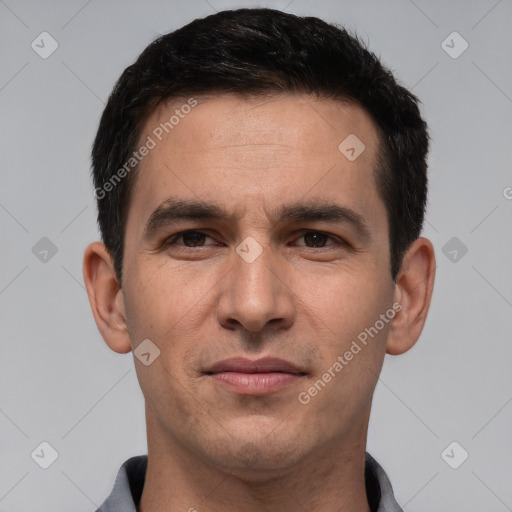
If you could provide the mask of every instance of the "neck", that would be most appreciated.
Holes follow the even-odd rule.
[[[179,510],[191,512],[260,512],[264,510],[271,512],[287,510],[306,510],[310,512],[370,512],[366,491],[364,472],[367,423],[354,430],[358,435],[349,435],[341,441],[328,443],[290,467],[268,470],[229,468],[221,467],[199,456],[197,452],[169,438],[168,433],[164,434],[155,421],[148,418],[148,464],[143,492],[137,512],[173,512]]]

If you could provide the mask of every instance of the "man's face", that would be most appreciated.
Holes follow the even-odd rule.
[[[387,213],[376,189],[374,176],[378,136],[371,118],[358,107],[329,100],[317,101],[307,96],[279,96],[269,100],[225,95],[199,102],[160,142],[154,135],[155,128],[169,120],[181,103],[159,107],[147,121],[139,142],[150,136],[158,143],[142,161],[130,202],[125,241],[122,294],[132,349],[148,338],[162,351],[149,367],[136,361],[137,373],[146,402],[149,438],[165,451],[167,442],[230,468],[281,469],[348,442],[364,444],[372,395],[383,360],[388,323],[363,345],[357,337],[392,307],[395,288],[390,273]],[[230,358],[260,359],[265,357],[278,358],[293,364],[298,372],[246,377],[230,370],[211,374],[214,364]],[[162,214],[147,232],[147,223],[156,208],[171,206],[178,201],[197,202],[224,210],[231,218],[170,218]],[[365,149],[354,161],[350,147],[337,148],[351,133],[364,143]],[[332,206],[323,219],[311,212]],[[351,211],[367,229],[350,217]],[[343,357],[352,348],[353,358]]]

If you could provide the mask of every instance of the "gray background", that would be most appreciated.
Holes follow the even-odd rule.
[[[96,329],[82,281],[82,255],[87,243],[98,238],[88,156],[104,103],[116,79],[151,40],[196,18],[227,8],[262,5],[326,19],[356,30],[402,82],[420,97],[433,140],[430,158],[430,201],[424,234],[433,241],[438,258],[437,277],[430,314],[420,342],[401,358],[388,356],[376,391],[367,447],[390,475],[397,499],[406,511],[512,511],[512,380],[510,371],[512,311],[512,187],[512,122],[512,4],[511,0],[453,1],[269,1],[260,3],[213,0],[161,1],[0,1],[0,106],[2,118],[0,212],[2,240],[0,267],[1,352],[0,367],[0,511],[96,510],[110,491],[119,466],[128,457],[146,452],[143,402],[131,354],[119,355],[109,351]],[[49,32],[60,46],[51,56],[43,60],[30,46],[43,30]],[[45,471],[30,456],[43,440],[49,442],[60,455]],[[455,440],[469,453],[469,458],[455,470],[440,455]],[[470,46],[455,59],[441,43],[456,30]],[[58,248],[43,261],[31,250],[45,236]],[[462,39],[447,39],[452,54],[462,49]],[[460,447],[450,453],[451,463],[461,459]]]

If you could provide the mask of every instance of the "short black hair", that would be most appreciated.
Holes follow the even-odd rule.
[[[123,254],[127,214],[137,168],[128,173],[126,164],[133,155],[146,119],[161,102],[187,96],[232,93],[244,96],[286,93],[309,94],[319,98],[351,102],[361,107],[372,117],[379,134],[378,164],[375,173],[377,190],[386,206],[388,216],[391,275],[395,281],[406,249],[421,234],[427,199],[427,159],[429,140],[427,125],[420,115],[417,97],[397,82],[390,70],[383,66],[375,54],[369,51],[357,35],[351,34],[344,28],[315,17],[302,17],[267,8],[225,10],[194,21],[153,41],[130,66],[125,69],[111,93],[101,119],[92,150],[92,169],[98,208],[98,221],[103,242],[111,255],[117,278],[121,287]]]

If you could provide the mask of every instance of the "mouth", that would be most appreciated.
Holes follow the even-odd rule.
[[[297,366],[290,362],[279,358],[263,358],[256,360],[238,357],[217,362],[204,372],[206,376],[210,376],[217,383],[227,389],[242,395],[263,395],[276,392],[299,382],[307,373],[303,371]]]

